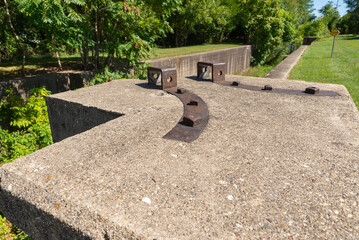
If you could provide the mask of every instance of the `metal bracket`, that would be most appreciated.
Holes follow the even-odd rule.
[[[147,71],[148,75],[148,84],[151,85],[156,85],[156,84],[160,79],[161,83],[161,89],[165,89],[175,87],[177,86],[177,73],[176,68],[170,67],[165,67],[159,66],[161,67],[148,67]]]
[[[202,132],[205,128],[208,122],[209,117],[208,108],[206,104],[200,97],[193,93],[183,88],[177,88],[177,81],[176,68],[166,67],[148,67],[148,85],[155,85],[161,79],[161,88],[167,92],[174,95],[179,98],[182,102],[184,106],[184,112],[182,117],[180,120],[172,130],[166,134],[163,138],[167,139],[171,139],[190,143],[197,139]]]
[[[169,88],[164,90],[165,91],[178,97],[182,102],[184,106],[184,112],[182,117],[180,120],[172,130],[166,134],[163,138],[187,142],[190,143],[197,139],[202,132],[205,128],[207,124],[209,119],[209,115],[208,108],[205,102],[197,95],[185,89],[181,88]]]
[[[207,71],[208,67],[211,67],[212,69],[212,81],[216,83],[220,81],[224,81],[225,79],[226,63],[221,63],[209,61],[210,62],[198,62],[197,65],[197,78],[203,78],[203,76]]]

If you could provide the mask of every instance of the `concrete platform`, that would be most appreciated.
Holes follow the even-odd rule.
[[[68,138],[8,164],[0,168],[0,209],[8,219],[36,239],[289,239],[359,239],[359,113],[345,87],[339,85],[319,84],[295,81],[228,76],[227,81],[237,80],[243,83],[258,85],[270,84],[274,87],[301,89],[313,85],[323,90],[333,90],[341,95],[336,97],[324,97],[272,94],[264,92],[254,92],[186,78],[179,79],[179,86],[189,89],[201,97],[209,107],[210,117],[207,127],[197,140],[190,144],[161,138],[179,121],[183,108],[180,100],[159,90],[147,89],[144,81],[134,80],[120,80],[96,86],[49,96],[53,102],[62,101],[124,115]]]

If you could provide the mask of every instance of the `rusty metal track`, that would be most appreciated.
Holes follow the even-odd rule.
[[[179,122],[171,131],[166,134],[163,138],[187,142],[190,143],[197,139],[202,132],[205,128],[208,122],[209,116],[208,108],[206,104],[200,97],[193,93],[185,89],[181,88],[174,87],[163,89],[167,92],[174,95],[179,98],[182,102],[184,106],[184,112],[182,117]]]
[[[288,94],[291,95],[303,95],[324,96],[339,96],[339,94],[333,91],[319,91],[319,89],[318,88],[310,87],[302,91],[302,90],[283,89],[277,88],[272,88],[272,86],[268,85],[262,87],[250,85],[243,84],[237,81],[232,82],[226,81],[218,81],[215,83],[222,85],[240,88],[253,91],[260,91],[270,93]]]

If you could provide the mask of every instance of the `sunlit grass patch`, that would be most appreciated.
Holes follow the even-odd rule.
[[[327,38],[314,42],[314,45],[310,46],[302,56],[301,60],[297,64],[290,73],[290,79],[302,80],[312,82],[343,84],[348,90],[358,108],[359,108],[359,37],[347,35],[341,36],[340,35],[336,38],[333,58],[331,58],[331,54],[333,41],[333,38]]]

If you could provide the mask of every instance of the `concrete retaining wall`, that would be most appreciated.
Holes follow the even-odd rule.
[[[179,77],[192,76],[197,74],[197,70],[196,66],[198,61],[211,61],[226,62],[227,66],[226,74],[230,74],[243,72],[247,70],[250,66],[250,62],[252,53],[252,48],[249,44],[244,46],[218,50],[214,51],[199,53],[159,59],[148,61],[152,66],[162,66],[177,67],[177,73]]]
[[[45,86],[47,90],[51,91],[53,93],[57,93],[77,89],[83,87],[91,81],[94,76],[94,72],[86,71],[75,71],[70,72],[54,73],[39,75],[35,76],[16,79],[0,82],[0,98],[7,88],[12,87],[17,90],[19,94],[23,97],[29,97],[29,90],[33,88],[37,88]]]
[[[148,61],[151,65],[176,67],[178,76],[181,77],[196,75],[196,66],[198,61],[212,61],[225,62],[227,66],[226,74],[240,73],[247,70],[250,66],[251,54],[251,46],[247,45],[244,46],[219,50],[193,54],[159,59]],[[53,93],[58,93],[83,87],[91,81],[95,74],[94,72],[86,71],[79,71],[75,72],[67,72],[46,74],[30,77],[20,79],[16,79],[0,82],[0,99],[7,88],[14,87],[23,98],[29,97],[29,90],[33,88],[38,88],[44,86]]]

